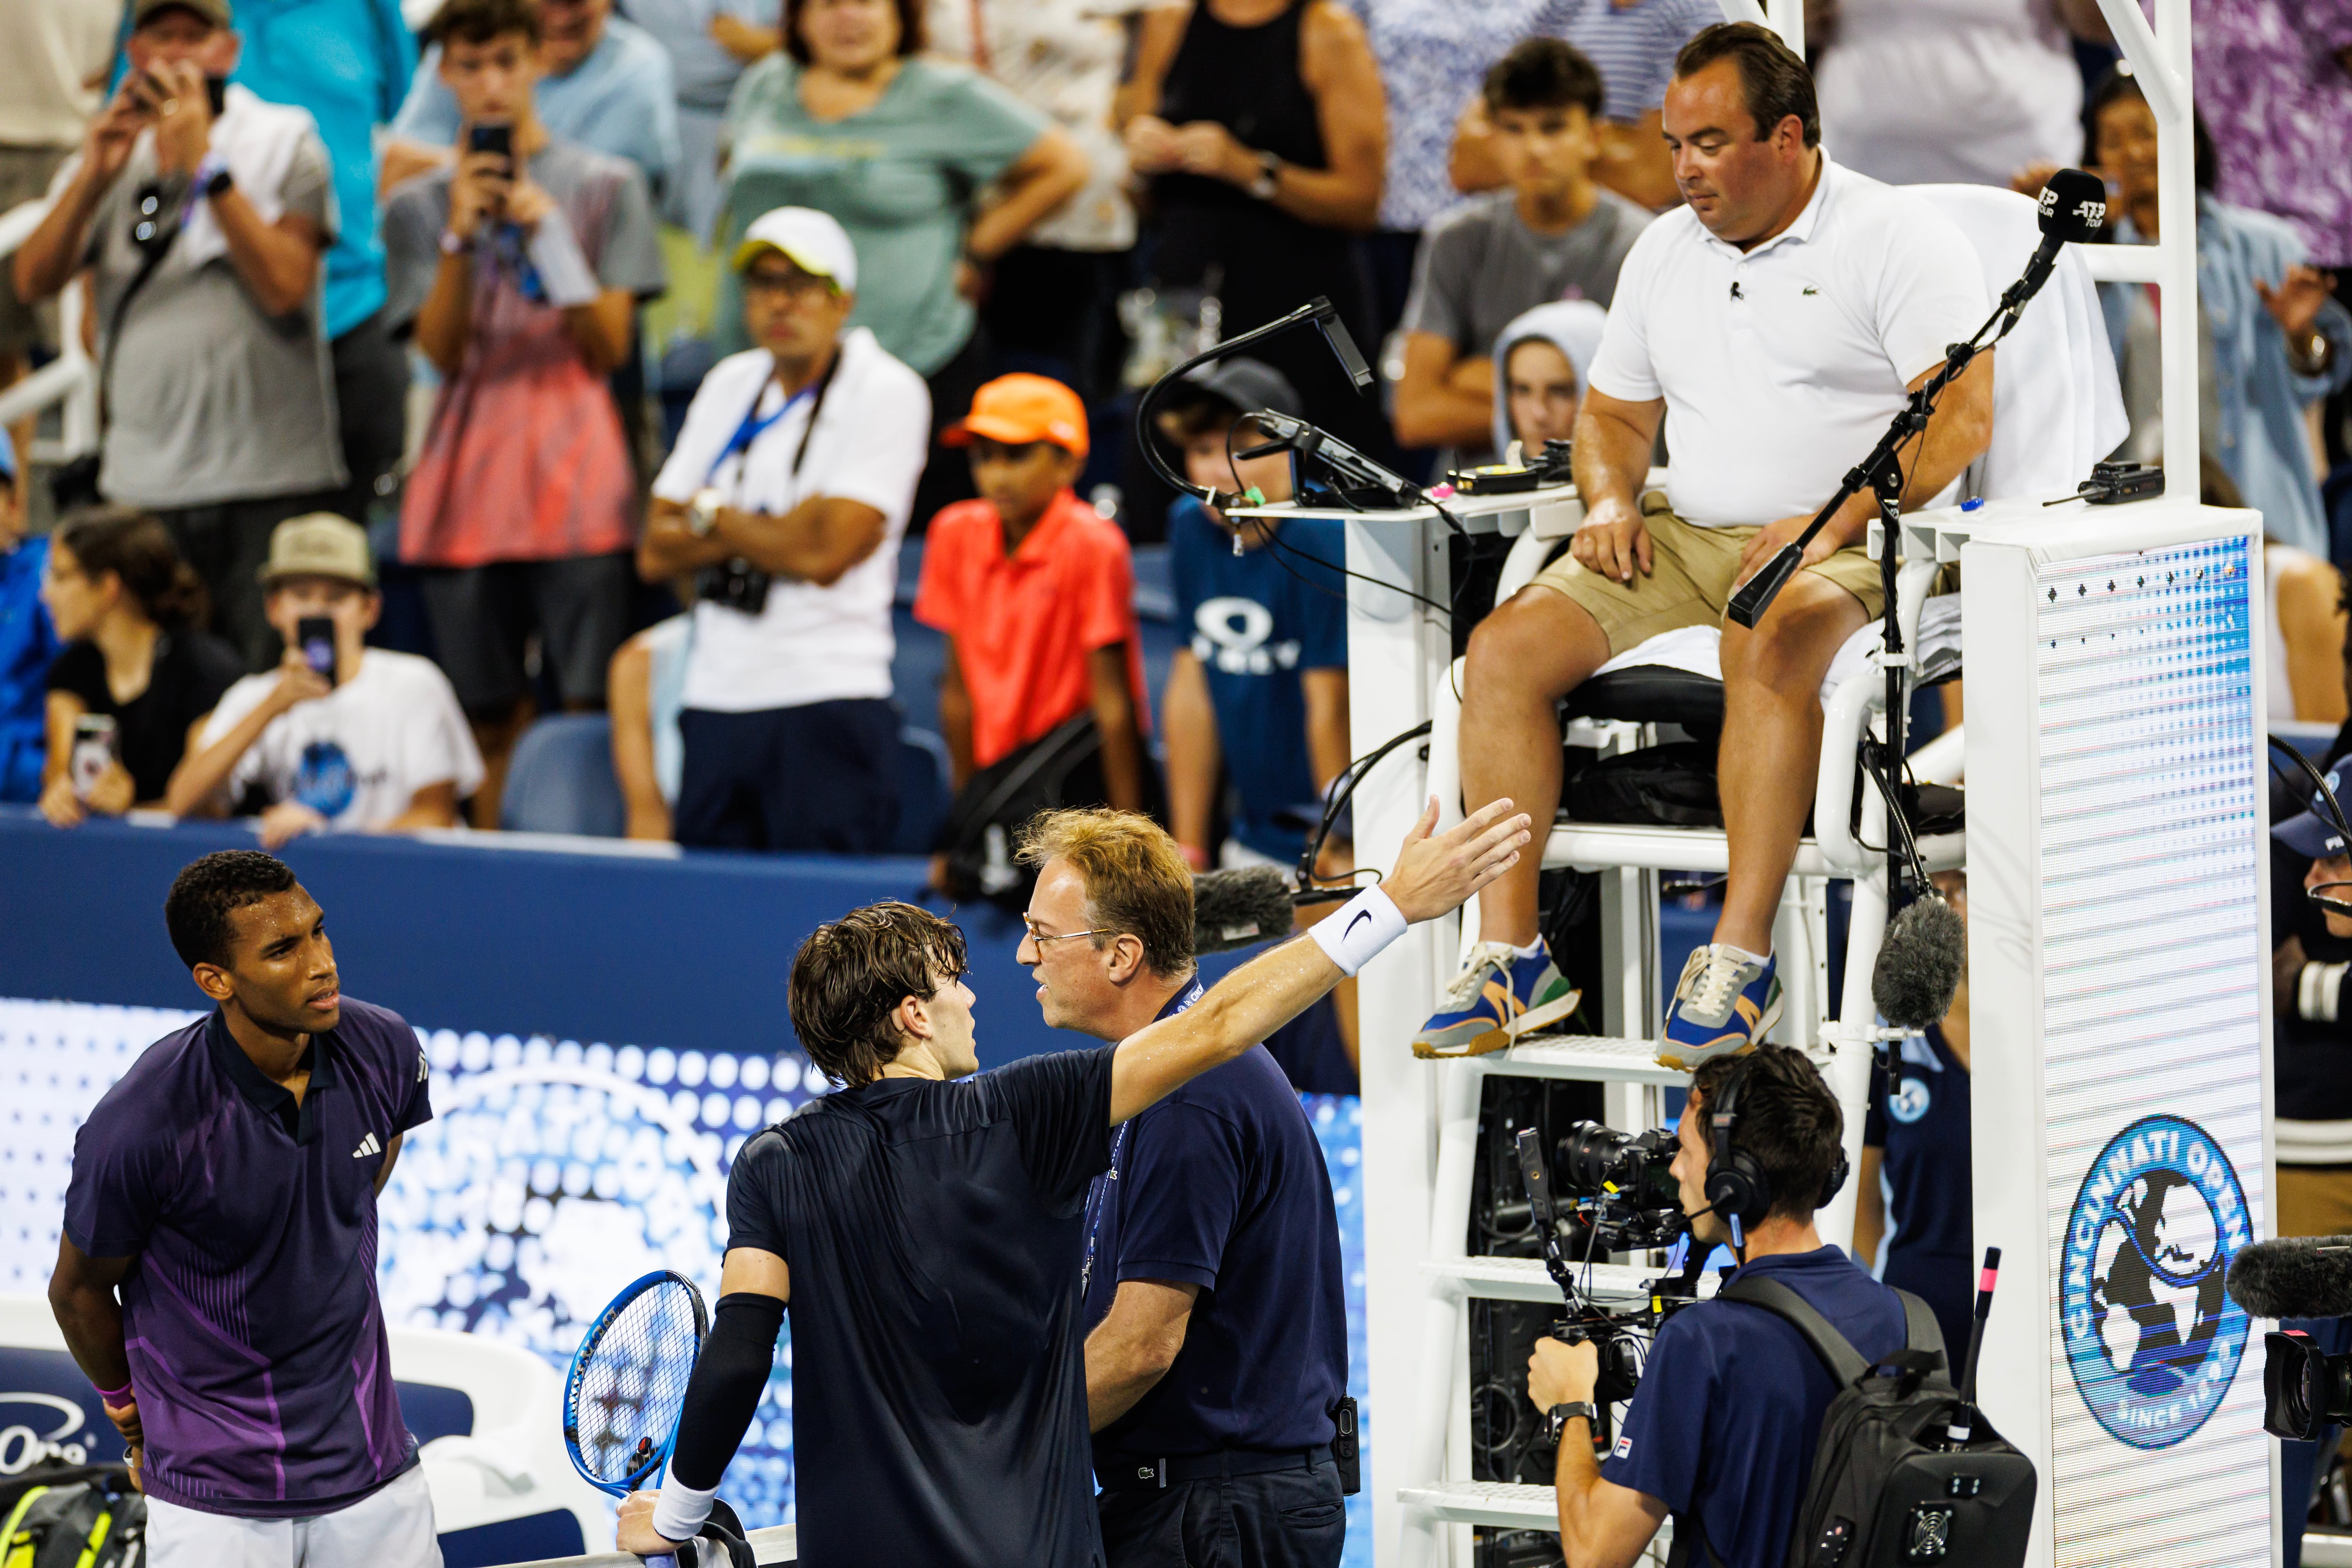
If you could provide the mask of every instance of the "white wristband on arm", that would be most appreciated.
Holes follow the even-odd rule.
[[[666,1541],[681,1542],[695,1539],[710,1513],[718,1488],[703,1490],[685,1487],[673,1477],[667,1479],[659,1495],[651,1521],[655,1531]]]
[[[1376,885],[1361,891],[1337,913],[1311,927],[1309,934],[1346,975],[1351,976],[1407,930],[1409,923],[1390,897]]]

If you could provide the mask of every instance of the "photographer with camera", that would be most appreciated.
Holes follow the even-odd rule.
[[[15,292],[27,302],[55,296],[87,268],[95,288],[104,432],[93,487],[107,500],[148,510],[161,519],[210,591],[213,629],[236,646],[250,668],[267,668],[278,655],[256,575],[277,522],[335,502],[347,481],[320,289],[321,260],[339,226],[329,155],[307,110],[267,102],[226,79],[240,59],[228,0],[136,0],[125,48],[129,64],[119,89],[90,121],[79,152],[58,172],[48,215],[14,256]]]
[[[1569,1568],[1630,1568],[1669,1513],[1675,1517],[1675,1563],[1696,1568],[1780,1568],[1809,1481],[1822,1418],[1838,1387],[1795,1326],[1762,1307],[1718,1299],[1683,1308],[1659,1328],[1616,1443],[1605,1461],[1596,1461],[1591,1441],[1600,1355],[1594,1343],[1538,1340],[1529,1363],[1528,1394],[1559,1439],[1556,1483],[1562,1550]],[[1740,1264],[1729,1279],[1764,1276],[1797,1293],[1874,1363],[1906,1346],[1906,1314],[1898,1296],[1820,1237],[1812,1214],[1843,1184],[1842,1115],[1833,1093],[1811,1061],[1795,1048],[1765,1043],[1748,1057],[1718,1058],[1699,1068],[1677,1128],[1678,1148],[1672,1168],[1695,1247],[1730,1246]]]
[[[720,361],[702,382],[656,482],[637,567],[649,581],[698,574],[680,721],[684,766],[673,818],[676,840],[690,846],[869,854],[884,850],[896,826],[898,722],[890,702],[896,562],[929,443],[929,396],[920,375],[885,351],[868,328],[844,329],[856,303],[858,257],[839,222],[814,209],[783,206],[754,219],[735,252],[747,333],[758,346]]]

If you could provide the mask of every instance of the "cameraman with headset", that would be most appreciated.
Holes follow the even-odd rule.
[[[930,400],[921,377],[882,348],[868,328],[845,328],[856,304],[859,258],[839,222],[815,210],[785,206],[751,223],[734,256],[752,349],[725,358],[704,379],[656,484],[637,564],[648,581],[698,574],[680,719],[684,764],[674,815],[676,840],[688,846],[867,854],[884,851],[896,826],[898,722],[891,705],[892,608],[898,551],[928,449]]]
[[[1675,1515],[1675,1568],[1780,1568],[1809,1480],[1822,1415],[1837,1392],[1831,1375],[1793,1325],[1759,1306],[1713,1300],[1685,1308],[1659,1328],[1613,1450],[1598,1464],[1591,1446],[1599,1356],[1593,1344],[1539,1339],[1529,1364],[1528,1394],[1559,1439],[1556,1484],[1562,1551],[1570,1568],[1627,1568],[1638,1559],[1667,1513]],[[1892,1355],[1906,1345],[1906,1318],[1899,1298],[1817,1234],[1812,1215],[1844,1183],[1841,1110],[1829,1086],[1800,1050],[1767,1043],[1748,1056],[1715,1059],[1698,1069],[1678,1126],[1679,1150],[1672,1167],[1696,1247],[1729,1246],[1740,1260],[1735,1279],[1755,1274],[1780,1282],[1817,1310],[1866,1358]]]

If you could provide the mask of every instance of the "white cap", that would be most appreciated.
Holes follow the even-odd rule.
[[[789,206],[770,210],[750,224],[734,253],[732,265],[740,272],[762,250],[775,249],[809,273],[832,279],[845,292],[856,289],[857,267],[856,250],[846,232],[835,219],[824,212],[803,207]]]

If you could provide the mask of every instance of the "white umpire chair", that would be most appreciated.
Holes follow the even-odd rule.
[[[1442,1062],[1440,1134],[1426,1256],[1418,1406],[1408,1425],[1406,1562],[1430,1562],[1439,1524],[1449,1521],[1528,1529],[1554,1528],[1551,1489],[1467,1480],[1468,1409],[1461,1399],[1466,1302],[1473,1298],[1557,1302],[1558,1291],[1539,1260],[1465,1256],[1482,1080],[1492,1073],[1602,1082],[1608,1123],[1633,1131],[1662,1121],[1661,1091],[1687,1079],[1654,1062],[1662,1025],[1658,935],[1662,874],[1670,870],[1725,873],[1728,848],[1722,830],[1577,823],[1560,813],[1544,847],[1543,867],[1601,872],[1601,1037],[1537,1034],[1502,1053]],[[1863,735],[1880,729],[1885,700],[1879,623],[1873,621],[1841,647],[1822,689],[1826,714],[1813,817],[1816,834],[1801,841],[1773,932],[1787,1005],[1770,1037],[1808,1050],[1829,1075],[1844,1109],[1848,1158],[1858,1164],[1871,1048],[1879,1037],[1868,986],[1885,924],[1885,807],[1856,765]],[[2127,432],[2115,363],[2088,264],[2071,247],[1993,356],[1994,413],[1990,447],[1943,501],[2066,498]],[[1666,633],[1612,660],[1564,704],[1565,744],[1612,756],[1722,721],[1718,629]],[[1904,634],[1906,689],[1958,671],[1958,596],[1929,597],[1941,572],[1936,530],[1906,528],[1897,599]],[[1990,305],[2021,272],[2040,239],[2034,202],[2012,193],[1972,185],[1915,187],[1967,234],[1979,251]],[[1427,782],[1447,825],[1460,820],[1459,660],[1433,686]],[[1573,500],[1534,507],[1501,572],[1495,599],[1508,598],[1564,549],[1584,510]],[[1832,880],[1853,881],[1838,1017],[1829,1018],[1829,899]],[[1956,730],[1912,753],[1909,772],[1920,784],[1960,784],[1963,735]],[[1593,1295],[1638,1296],[1654,1268],[1596,1268]],[[1932,869],[1966,865],[1964,832],[1925,837],[1918,847]],[[1822,1218],[1826,1237],[1851,1239],[1853,1184]],[[1477,941],[1475,903],[1464,910],[1461,952]]]

